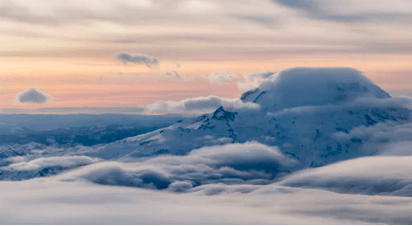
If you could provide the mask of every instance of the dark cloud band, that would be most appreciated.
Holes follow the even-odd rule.
[[[127,63],[144,64],[148,67],[153,68],[151,67],[155,67],[159,64],[159,60],[157,58],[150,56],[149,56],[142,54],[133,55],[128,53],[120,53],[115,57],[120,60],[124,63],[127,64]]]

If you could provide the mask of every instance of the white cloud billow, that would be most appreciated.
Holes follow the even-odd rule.
[[[45,157],[39,158],[26,162],[20,162],[12,164],[6,167],[3,167],[2,170],[15,171],[30,171],[39,170],[43,168],[52,167],[56,166],[66,168],[72,168],[78,166],[86,165],[94,163],[98,161],[98,159],[94,159],[89,157],[83,156],[62,156],[60,157]]]
[[[75,168],[87,165],[98,162],[100,160],[96,158],[92,158],[85,156],[64,156],[42,157],[37,158],[33,160],[30,160],[31,156],[29,155],[28,159],[13,157],[9,158],[9,161],[13,161],[16,162],[4,167],[0,167],[1,175],[3,180],[28,180],[26,179],[42,176],[42,177],[56,174]]]
[[[117,54],[116,58],[120,60],[125,64],[132,63],[139,64],[143,64],[150,68],[157,67],[159,63],[159,61],[157,58],[150,56],[149,56],[142,54],[137,54],[133,55],[128,53],[120,53],[118,54]]]
[[[249,109],[257,109],[259,106],[253,103],[243,103],[240,99],[236,98],[231,99],[227,98],[223,98],[215,96],[206,96],[208,97],[189,98],[184,100],[178,101],[156,101],[155,103],[147,105],[145,112],[148,113],[160,113],[158,114],[167,113],[200,113],[211,112],[215,110],[222,105],[226,110]]]
[[[184,156],[164,156],[154,157],[147,160],[136,163],[104,162],[90,165],[60,176],[61,180],[70,180],[85,179],[95,183],[107,185],[128,186],[162,190],[168,188],[173,191],[189,191],[192,187],[204,184],[222,182],[238,184],[248,183],[251,184],[269,184],[276,175],[286,172],[295,166],[297,162],[281,153],[277,147],[272,147],[255,142],[247,142],[243,144],[230,144],[205,147],[195,150]]]
[[[274,81],[279,72],[275,71],[264,71],[260,72],[254,72],[248,73],[243,76],[244,80],[244,82],[238,82],[238,86],[240,90],[245,91],[252,90],[258,87],[266,82]]]
[[[36,103],[43,104],[47,102],[50,98],[50,96],[35,88],[33,88],[31,87],[17,94],[16,99],[18,102],[23,103]]]
[[[371,157],[359,158],[338,163],[318,168],[305,170],[294,174],[280,183],[282,185],[297,187],[302,187],[319,188],[343,193],[377,195],[412,196],[412,172],[411,168],[412,160],[412,156],[375,156]]]

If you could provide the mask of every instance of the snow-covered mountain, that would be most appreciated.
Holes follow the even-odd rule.
[[[346,159],[373,154],[374,150],[365,151],[361,152],[359,148],[364,141],[355,137],[348,140],[339,139],[339,133],[348,133],[351,129],[362,126],[366,127],[379,123],[390,121],[402,123],[409,119],[411,111],[405,105],[402,99],[394,98],[373,83],[358,71],[348,68],[295,68],[279,72],[274,72],[257,88],[246,92],[242,95],[241,101],[257,103],[260,108],[235,111],[221,107],[211,114],[206,114],[194,120],[184,120],[169,127],[134,137],[129,138],[100,147],[87,155],[107,159],[125,159],[165,154],[184,155],[192,150],[207,146],[255,141],[272,146],[278,146],[282,152],[294,158],[300,162],[299,168],[315,167]]]
[[[76,177],[87,178],[95,183],[148,187],[158,186],[166,188],[176,183],[184,183],[187,188],[215,181],[230,183],[242,183],[253,180],[257,183],[269,183],[279,175],[311,167],[318,167],[344,160],[376,154],[377,149],[364,147],[370,136],[358,131],[388,123],[394,126],[408,124],[411,113],[409,99],[393,98],[356,70],[348,68],[295,68],[279,72],[266,72],[258,87],[244,93],[240,99],[243,103],[253,103],[251,108],[229,108],[219,107],[214,112],[194,118],[186,118],[168,127],[109,143],[103,142],[88,148],[82,145],[53,148],[45,144],[29,144],[3,147],[4,156],[0,161],[0,178],[10,180],[21,180],[50,175],[91,164],[90,169],[97,178],[79,171]],[[118,165],[104,165],[105,161],[121,162]],[[137,166],[121,165],[139,162]],[[185,165],[184,170],[176,165]],[[250,157],[244,157],[245,152]],[[380,143],[385,144],[384,138]]]

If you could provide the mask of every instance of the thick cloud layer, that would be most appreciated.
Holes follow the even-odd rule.
[[[29,88],[17,94],[16,99],[18,102],[23,103],[38,103],[43,104],[47,102],[50,98],[50,96],[35,88]]]
[[[59,182],[49,178],[19,182],[0,182],[1,222],[5,224],[376,224],[380,223],[391,224],[406,224],[412,221],[412,199],[405,197],[392,197],[339,194],[331,192],[308,189],[292,188],[273,185],[265,186],[232,186],[218,184],[204,187],[199,187],[199,191],[194,193],[177,194],[132,188],[104,186],[78,182]],[[218,195],[210,196],[204,196],[208,193],[214,194],[219,191]]]
[[[170,113],[200,113],[211,112],[222,106],[226,109],[232,110],[243,109],[257,109],[259,105],[252,103],[245,103],[240,100],[236,98],[232,99],[222,98],[215,96],[209,96],[205,97],[191,98],[179,101],[158,101],[154,103],[147,106],[145,112],[150,113],[159,113],[163,114]]]
[[[159,60],[157,58],[149,56],[142,54],[134,55],[127,53],[120,53],[115,57],[120,60],[125,64],[130,63],[140,64],[144,64],[148,67],[150,68],[155,67],[159,64]]]

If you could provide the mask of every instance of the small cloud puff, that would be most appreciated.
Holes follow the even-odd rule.
[[[17,102],[22,103],[38,103],[43,104],[47,102],[50,98],[50,96],[35,88],[33,88],[31,87],[17,94],[16,98]]]
[[[252,103],[243,103],[240,99],[236,98],[232,99],[225,98],[221,98],[216,96],[208,96],[206,97],[191,98],[179,101],[156,101],[155,103],[147,105],[145,112],[148,113],[156,113],[160,114],[171,113],[200,113],[211,112],[222,106],[226,109],[230,110],[243,109],[258,109],[259,105]]]
[[[120,53],[115,57],[120,60],[125,64],[131,63],[140,64],[145,64],[146,66],[150,68],[157,67],[159,63],[159,60],[156,58],[151,56],[143,55],[145,54],[132,55],[128,53]]]

